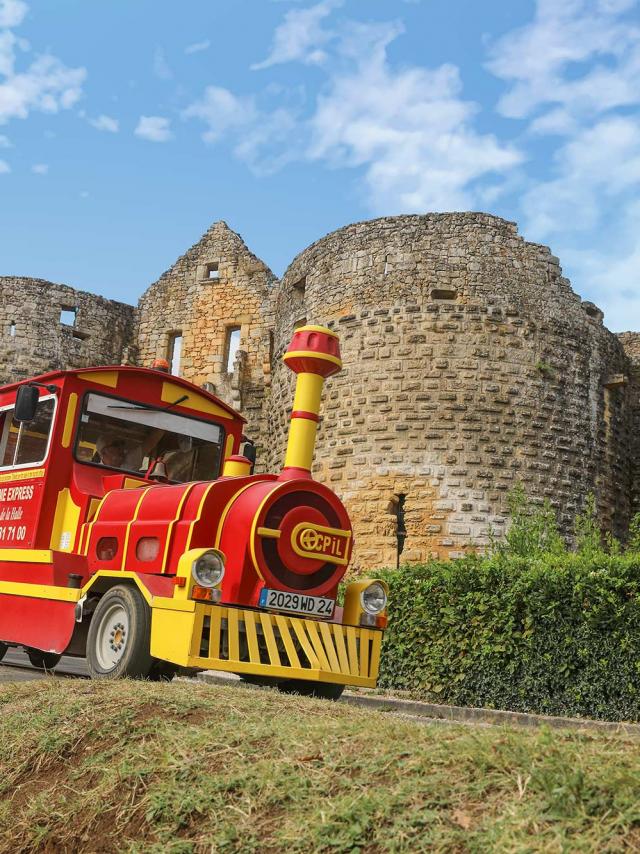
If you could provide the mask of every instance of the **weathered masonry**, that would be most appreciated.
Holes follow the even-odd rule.
[[[340,333],[345,370],[327,384],[314,473],[344,499],[354,522],[357,565],[370,568],[436,556],[456,555],[487,544],[489,529],[499,536],[506,526],[506,493],[520,480],[531,495],[552,500],[565,534],[589,492],[595,493],[601,518],[612,532],[623,537],[640,492],[634,466],[640,447],[640,333],[611,334],[604,326],[601,310],[576,296],[548,247],[523,241],[513,223],[483,213],[389,217],[351,225],[323,237],[296,257],[280,281],[224,222],[215,223],[140,299],[137,309],[38,280],[0,278],[3,380],[20,378],[49,368],[124,361],[148,365],[156,357],[168,358],[175,372],[210,389],[241,410],[248,420],[247,433],[257,442],[261,466],[277,466],[282,459],[292,388],[280,358],[294,328],[304,323],[327,324]]]

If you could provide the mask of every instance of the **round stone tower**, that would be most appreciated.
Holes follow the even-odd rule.
[[[350,225],[321,239],[297,256],[276,288],[273,376],[269,431],[273,446],[272,467],[282,463],[292,391],[291,376],[280,360],[295,327],[304,323],[327,325],[339,333],[345,370],[326,384],[313,476],[333,487],[346,503],[354,523],[357,565],[373,567],[404,561],[459,554],[466,548],[486,546],[491,529],[498,536],[505,530],[507,493],[520,480],[530,496],[550,499],[567,534],[589,491],[596,495],[601,521],[617,535],[625,533],[629,515],[630,478],[629,463],[630,420],[625,356],[620,342],[602,324],[602,312],[591,303],[580,301],[548,248],[522,240],[515,224],[486,214],[459,213],[393,217]]]

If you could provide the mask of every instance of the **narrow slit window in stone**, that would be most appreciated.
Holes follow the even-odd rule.
[[[182,345],[182,331],[177,331],[170,334],[168,348],[168,360],[170,364],[170,370],[173,375],[179,376],[180,374],[181,355]]]
[[[240,327],[230,327],[227,329],[226,344],[226,373],[232,373],[236,356],[240,343]]]

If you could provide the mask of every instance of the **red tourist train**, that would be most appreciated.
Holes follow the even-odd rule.
[[[275,684],[282,690],[337,698],[345,685],[374,686],[377,678],[382,634],[387,621],[385,584],[372,579],[353,582],[346,587],[344,606],[336,605],[337,590],[351,557],[353,538],[349,515],[335,494],[310,474],[324,379],[341,369],[338,338],[325,327],[307,326],[296,331],[284,361],[298,375],[285,463],[280,474],[252,475],[252,446],[246,442],[240,456],[244,419],[224,402],[183,379],[155,370],[121,366],[55,372],[0,389],[0,659],[12,645],[25,648],[34,666],[53,668],[62,654],[85,656],[92,677],[168,678],[179,667],[223,670]]]

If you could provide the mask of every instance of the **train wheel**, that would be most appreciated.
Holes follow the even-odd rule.
[[[313,682],[304,680],[297,680],[293,679],[278,683],[278,689],[281,693],[290,694],[295,694],[333,700],[338,700],[341,696],[346,686],[332,683]]]
[[[0,662],[4,657],[5,655],[8,650],[8,645],[0,642]]]
[[[168,682],[172,680],[179,670],[179,666],[172,663],[156,659],[153,664],[147,678],[151,681]]]
[[[35,649],[27,649],[27,655],[31,664],[35,668],[45,670],[53,670],[60,661],[61,655],[59,654],[46,652]]]
[[[116,586],[107,592],[100,600],[93,614],[88,632],[86,656],[91,678],[119,678],[127,676],[135,678],[143,678],[149,675],[155,660],[150,655],[150,610],[141,593],[136,589],[125,586]]]

